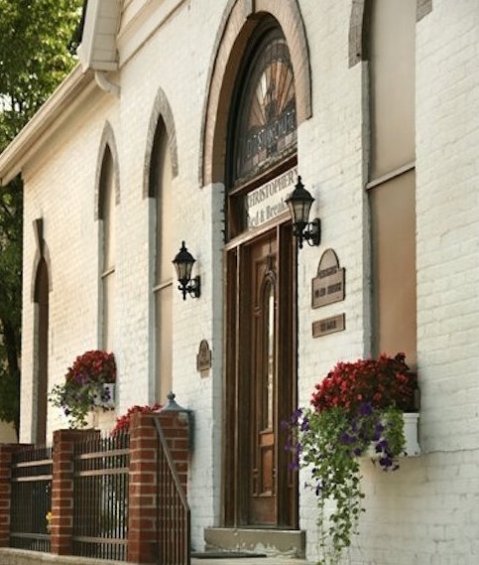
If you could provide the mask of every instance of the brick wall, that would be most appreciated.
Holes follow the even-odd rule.
[[[157,496],[157,434],[152,417],[141,414],[134,414],[131,423],[130,448],[129,508],[128,525],[129,538],[128,553],[128,561],[143,563],[153,563],[156,549],[157,520],[157,510],[156,506]]]

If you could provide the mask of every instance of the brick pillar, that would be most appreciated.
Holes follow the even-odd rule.
[[[156,506],[157,488],[157,473],[156,469],[157,455],[157,433],[154,422],[154,417],[150,414],[136,413],[131,416],[130,427],[130,463],[129,486],[128,547],[128,561],[133,563],[144,564],[156,563],[156,522],[157,510]]]
[[[91,436],[92,430],[56,430],[53,435],[53,456],[52,502],[51,541],[51,553],[59,555],[71,555],[72,547],[73,521],[73,500],[74,444],[87,436]]]

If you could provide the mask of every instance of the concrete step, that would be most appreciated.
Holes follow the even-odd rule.
[[[245,558],[233,559],[229,558],[219,559],[204,559],[192,558],[191,565],[314,565],[313,563],[300,559],[280,557],[271,557],[263,558],[254,557],[250,558]]]
[[[204,535],[207,550],[225,550],[263,554],[267,556],[273,556],[304,559],[305,553],[305,532],[300,530],[287,530],[259,528],[207,528]],[[236,565],[240,565],[238,561],[234,561]]]

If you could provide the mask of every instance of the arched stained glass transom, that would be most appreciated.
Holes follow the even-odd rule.
[[[233,166],[233,187],[240,185],[263,172],[295,151],[296,145],[296,109],[293,71],[288,47],[281,31],[276,28],[266,33],[257,48],[246,73],[240,95],[240,101],[235,130],[235,154]]]

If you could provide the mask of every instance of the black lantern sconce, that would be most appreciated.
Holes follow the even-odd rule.
[[[183,300],[186,300],[187,293],[193,297],[196,298],[200,297],[201,285],[200,276],[198,276],[191,278],[192,267],[195,262],[195,259],[187,249],[183,240],[182,245],[179,252],[176,256],[173,261],[172,261],[175,267],[179,284],[178,289],[183,293]]]
[[[316,218],[309,223],[310,209],[314,199],[308,190],[307,191],[301,181],[301,176],[298,176],[298,181],[293,191],[285,201],[289,208],[293,224],[293,234],[297,237],[299,248],[302,249],[303,245],[303,241],[307,241],[308,245],[313,246],[319,246],[321,237],[321,226],[320,219]]]

